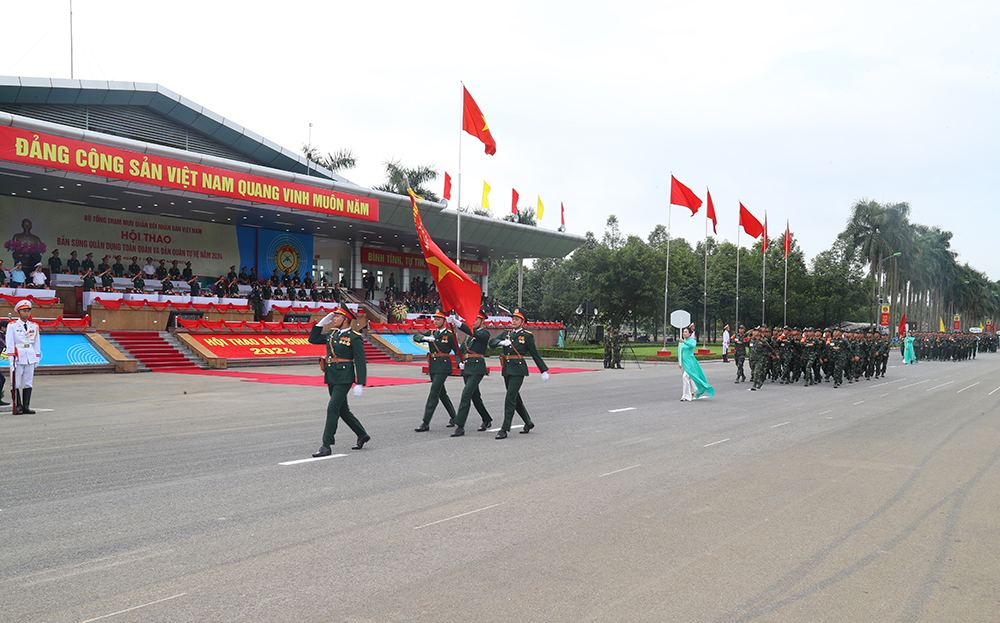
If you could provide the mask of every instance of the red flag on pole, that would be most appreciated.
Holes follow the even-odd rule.
[[[451,186],[452,184],[450,175],[446,171],[444,174],[444,184],[443,197],[446,201],[451,199]]]
[[[717,219],[716,214],[710,192],[707,188],[706,191],[707,214],[707,218],[712,221],[713,225],[713,233],[717,235]]]
[[[904,311],[901,318],[898,330],[898,335],[902,337],[906,331],[906,315]]]
[[[421,248],[423,252],[428,270],[431,274],[439,294],[442,310],[446,312],[454,311],[469,323],[479,314],[481,299],[481,288],[438,247],[430,237],[423,224],[412,189],[407,189],[410,196],[414,222]]]
[[[493,156],[496,152],[496,143],[492,136],[485,118],[477,104],[467,89],[463,87],[464,96],[463,105],[463,130],[481,140],[485,146],[485,153]]]
[[[766,210],[765,213],[765,220],[763,226],[762,250],[762,254],[766,253],[768,246],[767,218]]]
[[[749,212],[741,202],[739,205],[740,210],[739,223],[747,234],[754,238],[759,238],[764,231],[764,229],[760,221]]]
[[[560,205],[561,209],[561,224],[564,228],[565,226],[565,211],[563,203],[561,201]]]
[[[519,195],[516,189],[512,189],[512,194],[511,213],[517,216],[518,212],[517,205],[519,199]]]
[[[698,210],[703,202],[686,186],[680,182],[673,176],[671,176],[671,191],[670,204],[686,207],[690,209],[693,216]]]
[[[789,224],[786,219],[786,230],[784,238],[784,258],[787,259],[790,253],[791,249],[791,237]]]

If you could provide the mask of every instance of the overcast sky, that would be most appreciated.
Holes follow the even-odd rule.
[[[565,201],[569,232],[602,231],[607,214],[617,214],[625,232],[646,236],[655,223],[665,223],[670,171],[702,195],[707,184],[719,211],[719,237],[736,240],[738,199],[762,219],[766,209],[772,236],[780,235],[786,219],[809,257],[829,247],[857,199],[910,202],[914,221],[950,229],[960,258],[1000,280],[997,201],[1000,36],[1000,3],[985,1],[698,2],[435,2],[236,2],[175,0],[169,3],[81,0],[74,2],[76,78],[156,82],[290,149],[300,149],[313,122],[312,143],[325,150],[352,148],[360,163],[347,177],[366,186],[382,181],[384,160],[430,165],[457,178],[462,80],[482,107],[499,148],[491,158],[471,136],[463,140],[463,203],[479,204],[484,179],[492,185],[491,204],[496,213],[509,210],[512,185],[527,205],[540,193],[547,208],[541,227],[557,228],[559,201]],[[0,74],[69,77],[68,0],[7,3],[0,47]],[[694,240],[704,235],[702,212],[692,220],[683,208],[673,208],[672,233]]]

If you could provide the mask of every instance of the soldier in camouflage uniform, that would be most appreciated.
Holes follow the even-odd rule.
[[[737,334],[730,340],[734,350],[735,363],[737,370],[737,374],[735,383],[746,382],[746,377],[744,367],[747,351],[747,347],[749,340],[744,325],[739,325]]]
[[[772,350],[770,341],[767,335],[766,327],[755,331],[750,343],[750,351],[751,373],[752,386],[749,391],[756,391],[760,389],[765,381],[770,369],[770,363],[772,360]]]
[[[829,349],[831,358],[833,363],[833,370],[834,388],[839,388],[842,384],[844,376],[845,368],[851,355],[849,340],[843,334],[840,329],[835,329]]]

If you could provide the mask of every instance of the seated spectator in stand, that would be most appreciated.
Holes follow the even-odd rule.
[[[312,289],[314,284],[313,280],[311,276],[307,274],[302,282],[304,287],[307,289]]]
[[[14,288],[24,287],[27,280],[27,277],[22,267],[22,262],[16,262],[10,273],[9,287]]]
[[[309,292],[310,297],[312,301],[316,302],[320,301],[320,292],[318,288],[313,287]]]
[[[161,281],[168,277],[168,270],[165,264],[165,259],[160,259],[158,265],[155,270],[155,278]]]
[[[239,280],[235,278],[229,281],[227,288],[227,296],[230,298],[240,298]]]
[[[283,291],[280,286],[274,289],[272,296],[272,300],[285,300],[285,296]]]
[[[77,258],[77,250],[71,251],[69,260],[67,262],[67,270],[69,274],[76,275],[80,273],[80,262]]]
[[[198,277],[192,274],[191,278],[186,280],[190,287],[190,296],[195,297],[199,297],[201,294],[201,288],[200,281]]]
[[[331,292],[328,288],[323,288],[320,293],[320,300],[323,302],[332,302],[333,298]]]
[[[178,265],[179,264],[178,260],[172,260],[172,264],[170,269],[168,271],[168,276],[172,279],[180,279],[181,275],[181,271]]]
[[[4,261],[0,258],[0,287],[6,287],[6,285],[8,280],[8,276],[5,268],[4,267]]]
[[[161,294],[169,295],[173,294],[173,285],[171,280],[168,275],[161,280]]]
[[[35,267],[31,274],[31,282],[30,287],[37,288],[45,288],[47,283],[47,278],[42,265],[39,261]]]
[[[192,262],[188,261],[185,263],[185,267],[182,271],[182,278],[186,281],[190,281],[194,275],[193,272],[191,263]]]
[[[285,270],[283,274],[281,281],[281,285],[286,289],[292,285],[292,278],[289,271]]]
[[[83,277],[83,291],[86,292],[97,290],[96,289],[97,280],[94,274],[93,269],[89,268],[84,271]]]
[[[227,282],[238,278],[238,275],[236,271],[236,267],[237,266],[233,265],[229,267],[229,272],[225,275]]]
[[[115,261],[112,267],[112,271],[115,277],[125,277],[125,266],[122,262],[122,259],[120,255],[114,256]]]
[[[311,299],[308,293],[305,288],[300,286],[296,293],[296,298],[301,301],[306,301]]]
[[[250,271],[249,275],[249,279],[251,283],[261,283],[258,277],[257,268],[253,267]]]
[[[292,301],[296,301],[296,290],[293,286],[289,285],[286,289],[287,300]]]
[[[132,281],[132,292],[141,294],[145,292],[145,281],[141,269],[135,272]]]
[[[54,249],[51,256],[48,260],[48,263],[51,276],[62,272],[62,261],[59,255],[59,249]]]
[[[101,260],[96,269],[98,275],[107,271],[111,268],[110,259],[110,255],[105,255]]]
[[[114,286],[114,278],[112,275],[112,269],[109,267],[98,275],[101,280],[101,291],[110,292],[114,291],[113,284]]]
[[[217,281],[213,284],[212,289],[213,294],[218,297],[221,298],[225,296],[226,288],[226,276],[221,274]]]
[[[95,264],[93,260],[93,252],[89,252],[85,254],[85,259],[81,262],[80,267],[80,271],[85,271],[89,270],[93,272],[96,268]]]
[[[133,276],[133,280],[136,274],[141,272],[141,267],[138,262],[138,256],[133,256],[128,267],[128,273]]]
[[[248,284],[250,279],[248,271],[246,266],[241,266],[239,273],[237,278],[238,278],[240,284]]]
[[[147,256],[145,265],[143,267],[143,271],[147,279],[148,278],[154,278],[156,270],[153,262],[153,258]]]
[[[273,297],[273,292],[272,287],[269,281],[265,281],[261,283],[260,292],[262,302],[263,301],[269,300]]]

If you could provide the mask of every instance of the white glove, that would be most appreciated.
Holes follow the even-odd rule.
[[[358,397],[362,396],[363,392],[363,386],[359,385],[354,385],[353,390],[353,396]]]
[[[324,327],[330,324],[336,315],[336,312],[331,312],[325,316],[319,321],[317,322],[317,326]]]
[[[497,343],[502,346],[511,346],[512,342],[509,338],[507,339],[501,340],[501,341]]]
[[[459,368],[462,370],[466,369],[465,368],[465,362],[463,361],[459,363]]]
[[[425,336],[423,340],[424,342],[431,343],[436,342],[436,339],[432,336]]]
[[[462,323],[461,317],[455,316],[450,316],[446,319],[448,323],[455,327],[459,327]]]
[[[542,381],[548,381],[549,377],[549,373],[547,371],[542,373],[541,375]]]

